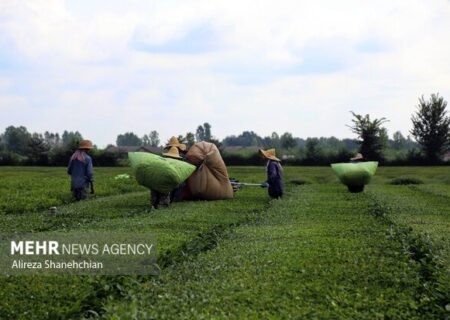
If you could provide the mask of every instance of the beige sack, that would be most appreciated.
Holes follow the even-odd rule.
[[[209,200],[229,199],[233,198],[233,190],[229,180],[229,178],[225,164],[218,149],[214,144],[206,142],[199,142],[190,148],[186,156],[188,162],[197,166],[199,168],[187,179],[187,186],[193,198]]]

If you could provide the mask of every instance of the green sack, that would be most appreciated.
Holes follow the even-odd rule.
[[[331,166],[334,172],[342,183],[348,186],[363,186],[369,183],[371,178],[375,173],[378,166],[378,162],[373,161],[371,162],[347,163],[342,163],[332,164]]]
[[[144,152],[129,152],[128,156],[136,178],[138,183],[150,189],[164,193],[170,192],[172,190],[185,180],[195,171],[196,167],[183,161],[169,158],[164,158],[158,155]]]

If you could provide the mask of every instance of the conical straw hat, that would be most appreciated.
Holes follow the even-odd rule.
[[[79,143],[79,147],[77,148],[82,149],[92,149],[93,147],[93,145],[91,141],[89,140],[81,140]]]
[[[171,146],[168,152],[161,154],[165,157],[168,157],[178,159],[184,159],[180,156],[178,148],[174,146]]]
[[[276,157],[276,154],[275,149],[269,149],[267,150],[259,149],[259,152],[261,156],[267,159],[268,159],[280,162],[281,160]]]
[[[166,143],[166,148],[175,147],[179,148],[181,151],[185,151],[186,149],[186,145],[179,142],[178,138],[174,136],[172,136],[169,140],[167,144]]]

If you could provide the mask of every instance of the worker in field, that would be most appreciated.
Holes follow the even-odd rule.
[[[283,170],[281,164],[281,160],[276,157],[275,149],[271,149],[267,150],[260,149],[259,152],[261,157],[268,160],[267,161],[266,169],[267,175],[268,193],[271,198],[281,198],[284,192],[284,188],[282,178],[282,174]]]
[[[152,205],[156,210],[160,207],[168,207],[172,201],[176,201],[174,202],[182,201],[183,193],[186,184],[187,183],[183,182],[170,192],[168,193],[163,193],[153,190],[151,192]],[[178,147],[174,145],[169,148],[170,149],[161,155],[166,158],[170,158],[178,160],[183,161],[183,157],[180,154]]]
[[[361,153],[357,153],[354,157],[350,159],[350,162],[353,163],[365,162],[366,160],[362,154]]]
[[[93,147],[92,142],[88,140],[81,140],[78,148],[73,154],[70,159],[67,171],[71,178],[71,190],[74,197],[77,201],[83,200],[87,198],[86,188],[89,184],[91,190],[91,194],[94,194],[93,177],[93,169],[92,158],[87,154]]]
[[[186,144],[180,143],[177,137],[173,136],[169,139],[169,140],[164,148],[164,150],[168,150],[172,148],[173,147],[177,148],[179,152],[179,156],[184,159],[186,154],[187,150]]]

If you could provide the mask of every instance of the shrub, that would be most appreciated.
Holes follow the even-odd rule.
[[[389,184],[394,185],[413,185],[421,184],[425,183],[421,180],[417,178],[411,177],[398,177],[400,178],[395,178],[390,181]]]
[[[302,185],[309,184],[312,182],[302,179],[291,179],[293,180],[289,180],[288,183],[294,185]]]

